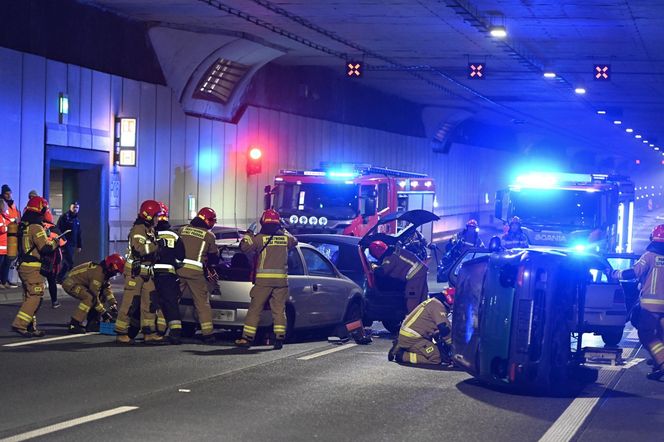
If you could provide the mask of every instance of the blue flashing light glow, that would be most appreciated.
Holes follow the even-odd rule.
[[[556,174],[550,173],[532,173],[525,175],[521,175],[516,178],[517,185],[529,187],[544,188],[549,188],[555,186],[558,182]]]
[[[575,245],[574,246],[574,250],[578,252],[582,252],[586,251],[587,247],[586,245],[582,244],[577,244]]]
[[[329,177],[334,178],[353,178],[357,176],[357,173],[348,171],[338,171],[334,170],[328,172]]]
[[[200,171],[204,171],[209,172],[216,169],[219,165],[219,157],[217,153],[210,150],[201,150],[198,156],[198,167]]]

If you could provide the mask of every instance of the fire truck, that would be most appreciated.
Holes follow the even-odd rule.
[[[322,163],[320,168],[312,170],[283,170],[275,178],[273,187],[266,187],[266,204],[269,202],[280,214],[289,231],[295,234],[308,233],[334,233],[361,237],[373,227],[383,217],[392,213],[418,209],[433,211],[436,204],[434,180],[424,174],[403,171],[374,166],[367,164],[340,164]],[[398,234],[402,227],[395,221],[381,226],[381,231],[388,234]],[[421,233],[430,242],[432,235],[432,227],[430,222]]]
[[[514,216],[518,216],[521,220],[523,230],[527,236],[531,246],[540,246],[570,248],[579,251],[616,252],[632,252],[632,243],[634,208],[634,184],[629,177],[599,174],[543,173],[533,173],[517,177],[516,181],[506,189],[496,192],[495,217],[507,223]]]

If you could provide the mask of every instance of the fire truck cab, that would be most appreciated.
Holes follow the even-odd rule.
[[[274,187],[270,189],[266,188],[271,194],[272,205],[280,214],[289,231],[295,234],[312,233],[334,233],[361,237],[369,231],[380,219],[389,214],[418,209],[433,211],[435,204],[435,188],[433,179],[423,174],[408,172],[362,164],[335,164],[323,163],[319,169],[311,170],[283,170],[275,178]],[[380,226],[381,232],[388,234],[398,234],[403,227],[395,221]],[[429,224],[423,227],[422,235],[430,242],[432,235],[432,228]]]
[[[634,183],[627,177],[602,174],[540,173],[531,173],[517,178],[515,183],[507,188],[496,193],[495,217],[507,223],[515,215],[521,219],[522,229],[526,235],[531,246],[541,246],[567,248],[581,251],[630,253],[632,249],[632,241],[634,206]]]

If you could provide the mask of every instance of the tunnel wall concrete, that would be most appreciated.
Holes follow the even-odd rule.
[[[117,168],[120,180],[120,205],[109,209],[109,238],[112,250],[118,250],[124,240],[142,200],[152,198],[169,203],[174,224],[188,221],[187,205],[189,195],[195,196],[197,208],[209,205],[217,210],[220,224],[244,226],[255,220],[262,208],[262,189],[281,168],[314,168],[322,161],[363,162],[406,170],[429,173],[436,179],[438,207],[437,212],[445,218],[434,229],[440,232],[459,228],[468,216],[478,216],[487,223],[492,209],[494,190],[504,184],[500,166],[510,162],[510,153],[456,144],[449,154],[434,154],[427,139],[310,118],[258,107],[249,107],[237,124],[185,115],[172,91],[167,87],[128,79],[7,49],[0,48],[0,179],[11,186],[20,206],[24,207],[29,189],[45,191],[43,170],[46,145],[65,146],[109,152],[110,165],[115,116],[138,117],[138,167]],[[260,146],[265,153],[262,173],[248,178],[245,170],[247,149],[252,145]],[[58,123],[58,96],[62,91],[69,96],[69,111],[67,125]]]

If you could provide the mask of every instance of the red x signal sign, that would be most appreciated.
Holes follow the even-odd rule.
[[[469,63],[468,66],[468,78],[473,79],[484,79],[486,68],[484,64],[485,63]]]
[[[610,65],[595,65],[594,68],[594,76],[595,80],[603,81],[607,81],[610,80]]]
[[[350,77],[361,77],[362,75],[362,63],[357,61],[348,61],[346,65],[347,71],[347,76]]]

